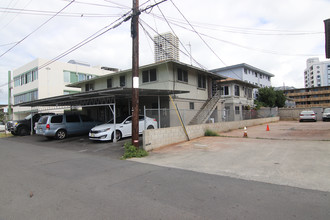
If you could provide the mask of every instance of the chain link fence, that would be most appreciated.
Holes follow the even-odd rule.
[[[278,116],[278,108],[263,108],[258,110],[253,109],[249,110],[230,110],[226,109],[220,110],[215,110],[208,119],[205,123],[210,123],[227,122],[234,121],[247,120],[261,118],[274,117]],[[182,109],[178,109],[178,112],[174,109],[144,109],[144,115],[148,117],[156,119],[158,123],[158,127],[161,128],[181,126],[181,121],[185,125],[189,125],[189,123],[198,112],[198,110]]]

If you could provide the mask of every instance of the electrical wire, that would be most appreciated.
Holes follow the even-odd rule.
[[[270,29],[250,28],[230,26],[223,25],[217,24],[212,24],[197,22],[190,22],[196,27],[197,27],[210,30],[216,30],[226,32],[242,34],[259,35],[295,35],[293,36],[300,35],[309,35],[324,34],[324,31],[302,31],[286,30]],[[167,21],[168,20],[174,23],[186,25],[187,23],[183,20],[176,18],[171,17],[167,17]],[[157,18],[162,19],[162,16],[155,13],[151,13]]]
[[[279,55],[292,56],[319,56],[323,54],[295,54],[283,53],[271,50],[262,49],[256,48],[251,47],[238,44],[230,41],[217,38],[204,33],[198,32],[201,35],[217,41],[219,41],[228,44],[238,47],[243,48],[249,50],[255,51],[263,53]],[[186,30],[193,32],[196,32],[192,29],[190,29],[182,25],[178,25],[180,24],[169,22],[172,23],[174,25]],[[165,20],[162,18],[158,17],[158,19]]]
[[[36,32],[42,27],[55,17],[64,10],[72,4],[75,0],[72,0],[71,2],[64,7],[54,15],[50,18],[48,19],[39,26],[33,31],[29,34],[19,41],[14,45],[11,47],[6,51],[0,55],[0,59],[2,57],[10,51],[15,47],[26,39],[34,33]]]
[[[174,3],[172,0],[170,0],[173,5],[181,15],[191,27],[194,31],[199,37],[203,42],[211,51],[225,66],[227,66],[225,62],[221,59],[209,45],[202,37],[195,29],[190,23],[187,19],[179,9]]]
[[[8,8],[4,8],[0,7],[0,10],[0,12],[3,12],[5,10],[1,10],[2,9],[10,10],[6,12],[9,13],[13,13],[18,15],[19,14],[32,15],[51,16],[52,16],[58,12],[53,11],[49,11],[33,10],[20,9]],[[57,15],[59,18],[59,16],[64,17],[115,17],[119,15],[117,14],[106,14],[88,13],[68,13],[62,12],[62,13]]]

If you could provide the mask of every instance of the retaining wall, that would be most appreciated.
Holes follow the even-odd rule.
[[[143,132],[143,148],[147,151],[149,151],[171,144],[187,141],[187,138],[182,127],[178,126],[179,127],[173,127],[157,129],[145,130]],[[224,122],[205,124],[185,126],[190,139],[192,139],[204,136],[205,130],[209,129],[216,132],[222,132],[240,128],[252,126],[279,121],[279,117],[272,117],[268,118],[264,118],[247,120],[240,121]]]

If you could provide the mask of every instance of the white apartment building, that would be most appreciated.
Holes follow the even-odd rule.
[[[39,58],[14,70],[12,76],[13,78],[11,88],[12,86],[12,92],[11,103],[15,105],[20,103],[62,95],[77,93],[82,90],[78,88],[67,87],[68,84],[86,80],[94,77],[112,73],[109,68],[97,67],[90,67],[88,64],[79,62],[72,60],[67,63],[56,61],[46,66],[43,66],[50,61],[48,60]],[[26,107],[13,107],[13,120],[24,118],[23,117],[30,113],[31,109]],[[85,88],[88,90],[93,90],[93,88]]]
[[[261,88],[266,87],[271,87],[271,77],[274,77],[274,75],[270,73],[252,66],[244,63],[240,64],[239,64],[211,70],[211,72],[215,73],[219,75],[231,78],[236,79],[252,84]],[[257,89],[254,89],[254,97],[256,97]]]
[[[161,34],[154,37],[154,48],[155,58],[155,62],[158,62],[172,59],[178,61],[179,61],[179,41],[178,37],[177,37],[171,33],[167,33]]]
[[[319,87],[324,86],[330,86],[330,61],[324,61],[320,62],[318,58],[308,58],[306,62],[306,68],[304,71],[304,78],[305,88]]]

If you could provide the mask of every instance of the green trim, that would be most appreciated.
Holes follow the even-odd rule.
[[[33,92],[38,91],[38,89],[33,89],[20,93],[16,93],[18,94],[13,95],[14,97],[25,94]]]
[[[70,94],[75,94],[80,92],[81,91],[68,90],[63,90],[64,93],[67,92]]]
[[[17,77],[21,77],[21,75],[23,75],[29,72],[32,72],[34,70],[38,70],[38,68],[39,67],[35,67],[31,69],[20,74],[19,75],[13,76],[13,79]],[[38,71],[38,72],[39,72],[40,71]]]

